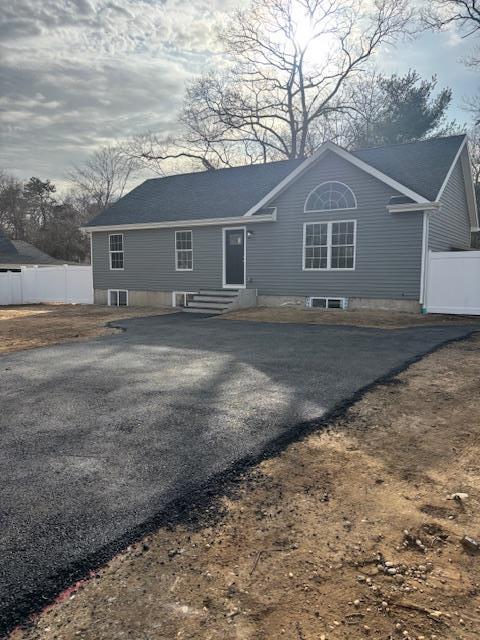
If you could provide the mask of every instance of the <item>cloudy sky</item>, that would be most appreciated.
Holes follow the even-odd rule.
[[[215,43],[214,25],[221,15],[246,0],[3,0],[0,18],[0,167],[23,178],[36,175],[64,185],[65,174],[74,163],[81,163],[95,148],[131,134],[151,130],[163,133],[174,131],[176,116],[182,98],[185,82],[218,59]],[[462,99],[475,92],[474,75],[458,61],[473,44],[449,32],[441,34],[426,34],[412,42],[383,50],[376,63],[385,73],[402,72],[414,67],[424,76],[437,74],[440,86],[453,87],[455,101],[450,115],[462,122],[468,117],[461,109]]]

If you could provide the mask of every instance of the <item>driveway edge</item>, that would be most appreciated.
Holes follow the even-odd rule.
[[[23,597],[0,622],[0,637],[6,637],[16,626],[28,626],[29,618],[53,603],[60,593],[73,585],[91,577],[102,566],[127,547],[139,541],[145,536],[162,527],[182,524],[192,528],[198,527],[221,518],[222,514],[218,508],[212,509],[217,499],[226,495],[234,496],[236,487],[243,479],[241,474],[262,461],[276,456],[288,447],[291,443],[300,441],[316,431],[327,428],[333,422],[344,415],[350,408],[371,390],[380,385],[395,384],[395,378],[401,373],[417,362],[450,344],[466,341],[480,329],[468,326],[468,332],[461,336],[444,340],[420,355],[416,355],[358,390],[348,399],[336,405],[321,418],[299,423],[272,441],[259,453],[242,458],[228,468],[214,475],[204,485],[187,487],[181,496],[168,504],[155,515],[93,553],[78,561],[51,577],[43,587],[41,592],[35,591]],[[127,331],[124,327],[111,327]],[[108,326],[117,321],[110,321]]]

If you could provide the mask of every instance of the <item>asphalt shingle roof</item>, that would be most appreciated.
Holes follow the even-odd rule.
[[[251,165],[218,170],[176,175],[148,180],[126,195],[94,219],[89,225],[121,224],[239,216],[243,214],[287,176],[303,160],[299,159],[292,161],[283,161],[258,165]]]
[[[62,264],[62,262],[53,258],[27,242],[19,240],[9,240],[0,230],[0,267],[3,265],[18,265],[37,264],[41,265],[50,264]]]
[[[3,254],[11,256],[18,254],[17,250],[13,243],[7,238],[0,229],[0,255],[4,255]]]
[[[424,197],[433,201],[437,195],[465,136],[458,135],[404,144],[358,150],[353,152],[355,156]]]
[[[137,187],[91,221],[88,226],[158,222],[241,216],[267,194],[301,163],[301,159],[292,160],[170,176],[148,180]],[[429,200],[434,200],[465,136],[461,135],[403,144],[357,150],[352,154]]]

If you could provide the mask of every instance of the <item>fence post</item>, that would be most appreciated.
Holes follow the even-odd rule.
[[[64,303],[69,303],[68,279],[69,278],[68,269],[68,265],[64,263],[63,267],[64,271],[64,285],[65,289],[64,298]]]
[[[21,304],[25,304],[24,287],[24,281],[26,269],[26,265],[22,265],[21,267],[20,276],[20,292]]]
[[[38,284],[38,265],[34,265],[35,283],[35,296],[32,296],[34,300],[35,303],[40,302],[42,301],[36,298],[38,298],[39,285]]]

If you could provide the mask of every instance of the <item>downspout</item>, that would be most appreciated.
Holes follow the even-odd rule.
[[[92,283],[93,297],[92,304],[95,304],[95,291],[93,279],[93,232],[89,231],[90,249],[90,264],[92,272]],[[108,298],[108,294],[107,292],[107,296]]]
[[[421,306],[421,313],[426,314],[426,295],[427,291],[428,269],[429,247],[429,227],[430,213],[427,211],[423,211],[422,240],[421,272],[420,279],[420,295],[419,302]]]

